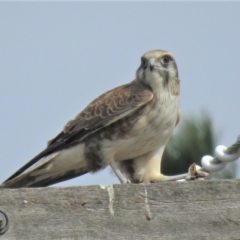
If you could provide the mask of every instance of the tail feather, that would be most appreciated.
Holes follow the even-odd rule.
[[[21,188],[28,187],[26,188],[33,187],[45,187],[64,181],[86,174],[89,171],[84,168],[79,169],[75,170],[70,170],[63,173],[48,174],[38,175],[34,176],[28,173],[29,174],[24,174],[17,177],[11,180],[0,185],[0,188]]]
[[[66,149],[70,146],[75,145],[73,144],[67,144],[64,142],[56,142],[56,139],[64,134],[62,133],[60,133],[57,137],[52,140],[49,141],[48,144],[47,148],[42,151],[32,159],[23,166],[7,179],[4,182],[4,183],[18,176],[28,169],[30,167],[39,161],[40,159],[61,150]]]
[[[11,188],[34,187],[45,187],[56,183],[74,178],[85,174],[89,172],[88,165],[84,157],[82,154],[82,150],[81,146],[77,146],[72,148],[68,150],[65,150],[51,154],[42,159],[32,166],[20,174],[13,178],[11,178],[0,185],[0,188]]]
[[[5,183],[15,178],[21,174],[27,169],[37,162],[42,158],[46,156],[47,154],[51,154],[51,150],[49,149],[45,149],[28,162],[13,174],[7,179],[2,183]]]

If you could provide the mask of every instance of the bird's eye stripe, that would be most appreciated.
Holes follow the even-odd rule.
[[[147,64],[147,60],[146,59],[142,57],[141,59],[141,63],[144,68]]]

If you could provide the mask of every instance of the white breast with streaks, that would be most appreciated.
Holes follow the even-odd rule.
[[[155,98],[145,109],[142,116],[140,118],[135,124],[130,133],[128,138],[124,139],[110,140],[105,139],[102,143],[103,148],[108,151],[111,156],[113,154],[116,161],[129,159],[137,157],[149,152],[162,146],[166,146],[167,141],[171,135],[176,124],[177,116],[179,108],[179,100],[178,96],[170,95],[169,93],[165,95],[161,93],[161,97],[156,96]]]

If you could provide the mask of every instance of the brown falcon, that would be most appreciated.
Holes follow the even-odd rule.
[[[121,182],[126,182],[122,174],[129,175],[131,182],[147,182],[164,180],[167,177],[161,174],[160,168],[162,155],[170,136],[179,120],[179,105],[180,83],[177,67],[174,57],[170,52],[162,50],[152,50],[144,54],[141,58],[141,63],[136,72],[136,79],[129,83],[115,88],[104,93],[93,101],[81,112],[72,120],[67,123],[63,129],[56,137],[49,141],[46,148],[6,180],[0,187],[12,188],[27,187],[41,187],[53,184],[82,175],[88,172],[94,172],[104,168],[109,165],[111,166]]]

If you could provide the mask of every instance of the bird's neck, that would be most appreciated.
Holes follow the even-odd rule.
[[[150,74],[147,72],[144,77],[139,81],[143,82],[146,85],[150,87],[152,91],[156,94],[166,93],[171,95],[175,95],[175,96],[180,94],[180,81],[178,77],[171,74],[165,74],[161,76],[157,73],[150,73]]]
[[[151,88],[155,95],[160,97],[160,95],[171,95],[178,96],[180,93],[180,81],[177,79],[173,79],[166,81],[162,81],[157,84],[154,85],[156,86],[151,87]]]
[[[173,79],[170,79],[172,80],[168,82],[165,87],[168,91],[171,94],[175,96],[178,96],[180,93],[180,80],[177,78]]]

